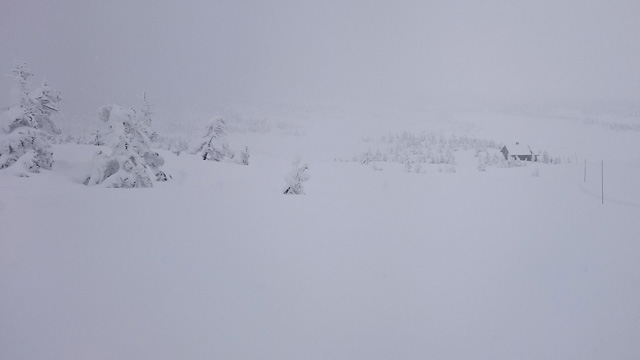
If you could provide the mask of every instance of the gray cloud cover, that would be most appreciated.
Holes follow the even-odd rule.
[[[0,71],[8,73],[16,59],[27,61],[38,76],[45,76],[65,94],[67,117],[91,117],[98,106],[113,102],[135,107],[141,103],[142,91],[147,90],[161,112],[174,114],[232,101],[326,100],[337,101],[393,101],[423,104],[478,101],[572,102],[579,101],[627,101],[640,99],[640,1],[548,1],[335,1],[298,1],[282,0],[260,1],[141,1],[7,0],[0,7]],[[0,91],[7,94],[14,81],[2,76]],[[6,104],[6,94],[0,102]]]

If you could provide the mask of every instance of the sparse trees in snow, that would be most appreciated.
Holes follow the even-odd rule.
[[[154,181],[167,181],[167,175],[159,169],[164,163],[164,159],[157,153],[150,150],[148,139],[141,129],[140,119],[136,117],[136,112],[132,109],[128,109],[115,105],[101,107],[98,111],[98,118],[107,124],[110,132],[105,135],[107,145],[111,147],[110,155],[99,151],[94,160],[94,168],[85,182],[86,185],[93,185],[102,184],[107,187],[124,188],[151,187]]]
[[[292,194],[290,195],[304,194],[303,183],[309,180],[308,167],[307,163],[302,162],[301,159],[296,159],[292,164],[292,169],[289,175],[285,178],[287,185],[284,191],[284,194]]]
[[[17,78],[19,85],[19,96],[17,103],[7,108],[0,116],[0,169],[7,168],[20,160],[26,170],[36,173],[43,169],[50,169],[53,164],[53,155],[50,144],[50,138],[61,133],[51,119],[52,114],[59,111],[59,104],[63,101],[60,92],[52,88],[44,81],[40,87],[29,90],[28,83],[33,74],[25,63],[19,62],[11,73]]]

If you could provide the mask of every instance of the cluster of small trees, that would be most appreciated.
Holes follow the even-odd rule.
[[[478,171],[486,171],[488,166],[492,166],[506,168],[523,167],[527,165],[528,161],[524,161],[517,158],[513,158],[505,159],[503,155],[498,153],[489,154],[487,150],[476,153]],[[547,164],[561,164],[562,162],[561,157],[551,157],[549,153],[545,150],[535,160]]]
[[[466,136],[459,137],[454,135],[448,138],[432,133],[425,133],[415,134],[407,132],[384,135],[379,141],[379,147],[374,152],[370,149],[360,154],[353,156],[349,161],[358,162],[365,165],[374,162],[396,163],[402,164],[405,172],[423,172],[425,164],[436,165],[439,172],[456,172],[456,162],[455,151],[474,149],[479,153],[491,148],[499,150],[499,145],[492,140],[479,139]]]
[[[167,181],[170,177],[161,168],[164,164],[164,159],[158,152],[151,150],[151,146],[163,140],[152,127],[152,105],[144,93],[144,106],[138,111],[113,104],[98,109],[98,115],[101,125],[78,142],[107,147],[100,150],[94,157],[91,173],[86,177],[84,184],[120,188],[152,187],[155,182]],[[60,111],[59,106],[62,101],[61,93],[43,81],[39,87],[29,88],[29,81],[33,74],[25,63],[19,62],[12,72],[18,83],[18,95],[14,103],[3,109],[0,115],[0,170],[20,163],[27,172],[37,173],[42,169],[52,169],[54,159],[51,144],[57,142],[57,138],[61,133],[52,120],[52,115]],[[184,150],[199,156],[204,160],[219,161],[232,161],[245,165],[249,165],[249,152],[247,146],[237,154],[229,148],[226,138],[226,125],[223,119],[218,119],[207,128],[203,136],[189,147],[184,141],[178,141],[171,145],[177,154]]]
[[[230,148],[227,141],[226,123],[222,118],[218,118],[204,130],[203,135],[190,144],[181,139],[161,139],[151,126],[151,110],[145,94],[145,106],[140,112],[115,105],[103,107],[99,110],[99,118],[108,125],[108,130],[104,134],[98,131],[90,135],[90,139],[97,145],[108,145],[113,150],[108,154],[101,152],[96,156],[94,171],[87,179],[85,183],[89,185],[105,184],[110,187],[151,187],[154,181],[167,181],[167,175],[159,169],[164,163],[164,159],[156,152],[150,150],[150,144],[164,141],[166,148],[171,150],[177,155],[184,151],[197,156],[204,160],[221,162],[230,161],[244,165],[249,165],[249,152],[248,147],[237,153]]]
[[[474,150],[477,161],[477,171],[485,171],[491,166],[508,168],[526,166],[526,162],[516,159],[506,159],[498,151],[502,146],[494,141],[464,136],[458,136],[454,135],[448,138],[432,133],[425,133],[415,134],[407,132],[391,133],[379,139],[378,148],[374,151],[370,148],[365,152],[355,155],[348,160],[336,158],[336,161],[353,161],[365,165],[373,163],[373,170],[380,170],[379,163],[394,163],[401,164],[405,172],[422,173],[427,165],[435,165],[437,171],[455,173],[457,162],[455,154],[459,151]],[[562,162],[559,157],[552,158],[545,150],[539,157],[538,161],[548,164],[558,164]],[[372,142],[369,138],[367,142]]]

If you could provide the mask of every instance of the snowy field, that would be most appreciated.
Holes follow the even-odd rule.
[[[241,114],[228,118],[230,147],[250,147],[250,166],[202,160],[197,156],[160,149],[170,181],[145,189],[115,189],[83,186],[96,146],[72,144],[54,145],[54,169],[23,179],[10,170],[0,171],[0,359],[596,359],[639,359],[640,355],[640,135],[638,117],[573,114],[531,114],[435,111],[431,112],[355,114],[347,110],[325,113],[299,109],[282,113],[266,111],[260,116]],[[493,166],[479,172],[473,150],[455,150],[455,173],[431,164],[409,173],[401,163],[350,161],[368,150],[385,149],[382,139],[402,132],[474,137],[506,144],[519,141],[563,159],[561,164],[530,163],[516,168]],[[282,195],[291,161],[298,155],[309,164],[310,179],[305,185],[305,196]],[[159,133],[186,136],[194,129],[179,125],[158,124]],[[605,163],[604,205],[600,169],[602,159]],[[583,178],[587,159],[587,183]]]

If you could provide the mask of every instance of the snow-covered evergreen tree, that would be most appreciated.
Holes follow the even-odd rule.
[[[59,106],[62,101],[61,93],[57,90],[49,86],[45,79],[42,84],[42,85],[30,91],[29,98],[32,104],[32,109],[37,126],[48,134],[57,135],[61,134],[61,132],[56,126],[50,117],[55,113],[58,113],[60,110]]]
[[[143,133],[151,142],[155,142],[158,140],[158,136],[157,132],[153,129],[152,124],[152,117],[154,114],[151,109],[152,105],[147,98],[146,92],[143,93],[144,105],[140,111],[142,119],[140,121],[140,128]]]
[[[285,189],[283,193],[295,195],[300,194],[304,194],[303,183],[309,180],[310,177],[307,171],[309,167],[306,163],[302,162],[301,159],[296,159],[292,164],[292,169],[290,173],[286,178],[287,187]]]
[[[116,105],[101,107],[98,111],[98,118],[108,125],[110,132],[104,136],[106,144],[111,147],[111,153],[107,154],[102,152],[98,153],[94,159],[94,168],[85,182],[86,185],[93,185],[102,184],[107,187],[122,188],[151,187],[154,181],[166,181],[168,176],[159,168],[164,164],[164,160],[160,155],[149,148],[149,140],[142,131],[138,117],[133,109],[126,109]]]
[[[43,85],[32,90],[28,90],[28,82],[33,75],[26,63],[18,62],[12,72],[19,82],[19,91],[17,103],[7,108],[0,116],[0,170],[19,162],[24,165],[25,170],[36,173],[43,169],[50,169],[53,164],[53,154],[50,144],[50,138],[61,133],[50,118],[52,114],[59,111],[59,104],[62,100],[60,92],[50,87],[45,81]]]
[[[230,159],[234,157],[228,146],[226,139],[226,123],[222,118],[218,118],[215,122],[207,127],[205,135],[200,139],[192,149],[191,153],[200,155],[204,161],[205,160],[222,161],[226,159]]]

